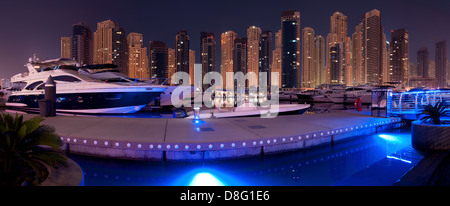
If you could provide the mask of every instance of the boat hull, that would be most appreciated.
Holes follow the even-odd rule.
[[[152,101],[162,93],[160,92],[125,92],[121,92],[95,93],[96,92],[86,93],[61,93],[56,95],[56,101],[55,103],[56,111],[62,113],[74,113],[97,114],[114,114],[133,113],[139,111],[146,105]],[[44,99],[44,94],[12,94],[9,98],[5,106],[13,107],[20,110],[24,110],[30,112],[39,112],[39,100]]]

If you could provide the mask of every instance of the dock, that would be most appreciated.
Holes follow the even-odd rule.
[[[401,118],[395,117],[386,118],[380,117],[373,117],[365,113],[346,111],[330,113],[279,116],[275,118],[246,117],[196,120],[188,119],[164,118],[129,118],[65,116],[46,117],[42,124],[52,126],[65,144],[64,149],[69,153],[108,158],[167,161],[216,160],[271,154],[296,150],[322,145],[332,145],[338,141],[363,135],[370,135],[387,129],[404,126]],[[29,114],[24,114],[25,119],[30,118],[35,115]]]

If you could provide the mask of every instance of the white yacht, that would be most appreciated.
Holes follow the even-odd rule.
[[[107,114],[112,113],[116,114],[133,113],[140,110],[166,90],[165,86],[158,85],[138,84],[127,83],[127,84],[110,83],[92,78],[80,71],[75,60],[65,58],[44,61],[39,59],[35,56],[25,65],[28,69],[28,72],[15,75],[11,79],[12,85],[6,106],[18,108],[29,111],[39,111],[39,107],[38,100],[43,99],[45,83],[50,75],[56,83],[56,111],[61,113]]]
[[[320,103],[336,103],[340,101],[341,99],[340,100],[341,95],[343,98],[343,94],[345,90],[345,86],[341,85],[332,85],[331,88],[324,89],[322,92],[322,95],[318,95],[313,97],[313,102]]]

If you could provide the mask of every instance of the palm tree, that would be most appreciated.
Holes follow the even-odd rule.
[[[447,104],[446,106],[445,100],[441,101],[438,101],[434,106],[431,104],[426,105],[424,108],[424,109],[421,114],[426,115],[419,119],[423,122],[421,123],[430,122],[433,124],[440,125],[441,123],[440,117],[449,113],[450,112],[446,111]]]
[[[44,120],[40,115],[28,120],[23,121],[23,115],[16,114],[15,118],[9,114],[0,114],[0,185],[36,185],[43,181],[48,175],[48,167],[57,168],[61,166],[67,166],[67,161],[66,157],[62,152],[58,150],[62,144],[61,138],[54,133],[54,128],[44,125],[39,124]]]

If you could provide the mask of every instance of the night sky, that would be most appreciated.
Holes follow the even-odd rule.
[[[248,27],[254,25],[259,27],[263,30],[270,30],[274,33],[281,28],[281,11],[291,9],[301,12],[301,28],[308,26],[313,28],[316,33],[326,37],[329,32],[330,17],[335,11],[339,11],[348,17],[348,36],[351,36],[364,13],[373,9],[381,10],[382,21],[388,42],[390,38],[390,31],[394,29],[405,28],[410,32],[410,61],[416,61],[416,51],[423,46],[427,46],[430,53],[430,59],[435,60],[435,48],[434,43],[441,40],[447,40],[450,47],[450,0],[382,0],[372,1],[350,0],[310,0],[306,1],[300,0],[269,1],[265,0],[254,1],[246,0],[209,1],[197,0],[149,0],[145,1],[133,0],[120,1],[108,0],[81,0],[63,1],[43,0],[35,1],[9,0],[0,2],[0,78],[8,78],[18,73],[25,72],[27,68],[23,66],[34,53],[43,58],[52,59],[60,57],[60,38],[64,36],[71,36],[72,25],[82,21],[91,27],[93,33],[96,29],[97,22],[109,19],[120,24],[128,33],[133,32],[143,33],[147,47],[150,40],[157,40],[164,41],[169,47],[174,48],[176,33],[182,29],[186,29],[191,40],[190,47],[196,51],[196,62],[199,62],[200,32],[205,31],[214,32],[216,36],[217,50],[217,65],[220,65],[220,33],[230,30],[237,32],[239,37],[246,37],[246,31]]]

